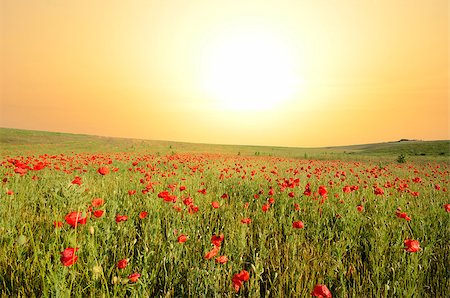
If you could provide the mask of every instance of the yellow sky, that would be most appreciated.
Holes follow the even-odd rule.
[[[448,58],[449,50],[448,0],[312,1],[148,1],[122,1],[2,0],[1,4],[0,101],[0,127],[7,127],[138,138],[208,143],[301,146],[321,146],[355,144],[411,138],[428,140],[449,138]]]

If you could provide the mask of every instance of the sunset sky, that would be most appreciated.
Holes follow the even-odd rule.
[[[2,0],[0,10],[1,27],[0,78],[0,127],[18,128],[149,139],[208,143],[270,145],[308,147],[370,143],[408,138],[426,140],[449,139],[449,13],[448,0],[400,0],[232,1],[172,1],[20,0]]]

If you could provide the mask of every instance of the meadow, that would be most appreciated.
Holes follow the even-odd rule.
[[[1,129],[0,170],[0,290],[3,297],[242,297],[446,297],[450,286],[450,202],[448,193],[450,177],[450,142],[409,142],[329,148],[294,148],[214,145],[119,139]],[[398,154],[404,154],[405,159],[399,162]]]

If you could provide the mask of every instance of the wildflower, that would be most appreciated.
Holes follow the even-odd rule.
[[[364,208],[362,205],[358,205],[357,207],[357,211],[360,212],[362,212]]]
[[[264,204],[262,207],[262,211],[264,212],[267,212],[268,211],[270,207],[270,203],[266,203],[268,204]]]
[[[406,221],[410,221],[412,219],[406,214],[408,213],[397,211],[396,210],[396,215],[398,218],[402,218],[406,220]]]
[[[223,255],[224,256],[220,256],[215,259],[216,264],[217,263],[224,264],[228,262],[228,258],[227,257]]]
[[[65,266],[70,266],[74,264],[77,260],[78,258],[79,257],[75,255],[75,252],[80,248],[74,248],[68,247],[70,248],[66,248],[61,254],[60,260],[64,267]]]
[[[249,280],[249,273],[245,270],[243,270],[239,273],[233,275],[232,282],[234,287],[236,291],[237,293],[242,285],[242,283]]]
[[[187,241],[187,236],[183,234],[181,235],[177,238],[177,240],[179,243],[183,243]]]
[[[95,198],[91,203],[93,207],[98,207],[103,205],[104,204],[104,200],[100,198]]]
[[[251,223],[251,219],[249,218],[243,218],[242,220],[241,218],[241,223],[244,224],[250,224]]]
[[[133,283],[137,282],[141,275],[138,273],[133,273],[128,276],[129,281]]]
[[[115,222],[116,220],[116,224],[117,223],[124,221],[127,221],[128,217],[125,215],[116,215]]]
[[[319,189],[318,191],[320,195],[320,196],[325,197],[326,197],[327,193],[327,188],[325,186],[321,185],[320,187],[319,185]]]
[[[444,208],[446,212],[450,212],[450,204],[444,204]]]
[[[205,254],[204,259],[207,259],[208,260],[216,256],[218,253],[220,249],[220,247],[218,246],[214,246],[214,248],[210,251]]]
[[[98,169],[98,173],[102,175],[106,175],[109,174],[110,171],[108,167],[101,167]]]
[[[59,221],[54,221],[53,224],[55,228],[61,228],[63,226],[63,222]]]
[[[139,213],[139,218],[142,219],[146,218],[148,214],[148,212],[144,211],[143,211]]]
[[[211,204],[214,209],[216,209],[220,207],[220,205],[217,201],[213,201]]]
[[[104,210],[95,210],[93,213],[93,215],[97,218],[101,217],[104,213]]]
[[[183,204],[187,205],[185,206],[191,206],[189,205],[193,204],[193,199],[190,197],[188,197],[183,200]]]
[[[212,235],[211,239],[211,243],[215,246],[220,247],[222,242],[224,239],[224,235],[222,234],[218,235],[220,236],[214,235]]]
[[[382,195],[384,194],[384,190],[382,188],[378,187],[377,186],[374,190],[374,194],[377,195]]]
[[[299,229],[304,228],[304,223],[301,221],[296,221],[292,222],[292,227],[296,229]]]
[[[193,204],[191,204],[188,209],[188,213],[191,214],[195,214],[197,211],[198,213],[199,207]]]
[[[81,177],[78,176],[77,175],[71,183],[73,184],[80,185],[82,184]]]
[[[350,193],[352,191],[350,186],[348,185],[344,187],[343,190],[344,193]]]
[[[404,239],[404,245],[407,247],[403,248],[408,252],[416,252],[420,250],[421,250],[419,243],[419,241],[410,239],[406,239],[405,241]]]
[[[127,259],[124,259],[120,260],[117,264],[117,268],[122,269],[126,268],[127,264],[128,266],[128,261]]]
[[[82,212],[75,212],[77,211],[69,213],[65,217],[65,221],[74,228],[76,228],[78,224],[86,224],[87,219],[86,217],[82,217]]]
[[[324,285],[320,284],[316,284],[314,288],[312,293],[311,294],[312,296],[320,298],[332,298],[332,295],[328,288]]]
[[[176,197],[175,195],[171,194],[170,193],[166,191],[163,191],[158,194],[159,199],[160,198],[162,198],[167,202],[171,202],[175,203],[177,198]]]

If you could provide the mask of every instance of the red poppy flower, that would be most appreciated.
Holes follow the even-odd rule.
[[[123,269],[127,266],[128,262],[128,260],[127,259],[124,259],[120,260],[117,264],[117,268],[122,269]]]
[[[78,176],[77,175],[71,183],[73,184],[80,185],[82,184],[81,177]]]
[[[241,223],[244,224],[250,224],[251,223],[251,219],[249,218],[243,218],[242,220],[241,218]]]
[[[406,214],[408,213],[397,211],[396,210],[396,215],[398,218],[402,218],[406,220],[406,221],[410,221],[412,219]]]
[[[54,221],[53,224],[55,228],[61,228],[63,226],[63,222],[59,221]]]
[[[65,221],[74,228],[77,227],[78,224],[86,224],[87,219],[85,216],[83,219],[82,214],[82,212],[76,212],[76,211],[70,213],[65,216]]]
[[[14,170],[14,172],[21,175],[25,175],[26,174],[28,170],[25,168],[16,167]]]
[[[163,201],[169,202],[173,202],[175,203],[177,198],[176,197],[176,196],[171,194],[167,191],[163,191],[158,194],[159,199],[160,198],[162,198],[165,200]]]
[[[187,206],[191,205],[191,203],[192,205],[194,201],[193,200],[191,197],[188,197],[183,200],[183,204],[185,204]]]
[[[357,211],[360,212],[362,212],[364,208],[362,205],[358,205],[357,207]]]
[[[224,240],[224,236],[225,235],[221,234],[218,236],[214,234],[215,235],[212,235],[211,239],[211,243],[215,246],[220,247],[223,240]]]
[[[136,194],[136,190],[129,190],[128,193],[130,196]]]
[[[213,201],[211,204],[214,209],[216,209],[220,207],[220,205],[217,201]]]
[[[8,190],[7,193],[7,195],[12,195],[15,193],[11,190]]]
[[[106,175],[110,173],[108,172],[110,172],[108,167],[101,167],[98,169],[98,173],[102,175]]]
[[[116,224],[117,223],[124,221],[127,221],[128,217],[125,215],[116,215],[115,222],[116,220]]]
[[[408,252],[416,252],[420,250],[421,249],[419,243],[419,241],[410,239],[406,239],[405,241],[404,239],[404,245],[407,247],[403,248]]]
[[[378,187],[377,186],[374,190],[374,194],[377,195],[382,195],[384,194],[384,190],[382,188]]]
[[[444,208],[446,212],[450,212],[450,204],[446,204],[445,203]]]
[[[97,218],[101,217],[104,213],[104,210],[95,210],[93,213],[93,215]]]
[[[245,270],[240,271],[242,272],[233,275],[232,282],[237,293],[242,285],[242,283],[249,280],[249,273]]]
[[[324,285],[323,284],[319,284],[315,286],[312,293],[311,294],[312,296],[320,298],[332,298],[332,295],[328,288]]]
[[[178,236],[177,240],[179,243],[183,243],[187,241],[187,236],[183,234],[179,236]]]
[[[344,187],[343,190],[344,193],[350,193],[352,191],[350,186],[348,185]]]
[[[129,281],[133,283],[137,282],[141,275],[138,273],[133,273],[128,276]]]
[[[264,204],[262,207],[262,211],[264,212],[267,212],[268,211],[270,207],[270,203],[266,203],[268,204]]]
[[[143,211],[139,213],[139,218],[142,219],[146,218],[148,214],[148,212],[144,211]]]
[[[288,192],[288,196],[291,198],[295,197],[295,193],[294,192],[290,192],[289,194]]]
[[[188,209],[188,213],[190,214],[194,214],[194,213],[198,212],[199,208],[199,207],[192,204],[191,204]]]
[[[223,255],[224,256],[220,256],[215,259],[216,264],[217,263],[224,264],[228,262],[228,258],[227,257]]]
[[[42,163],[44,162],[41,162],[37,163],[35,166],[34,164],[33,170],[37,171],[41,170],[46,167],[46,164]]]
[[[299,229],[304,228],[304,223],[301,221],[296,221],[292,222],[292,227],[296,229]]]
[[[179,187],[179,190],[182,191],[186,190],[186,186],[183,186],[183,185]]]
[[[216,256],[218,253],[220,249],[220,247],[218,246],[214,246],[214,248],[210,251],[205,254],[204,259],[207,259],[208,260]]]
[[[319,185],[319,189],[318,191],[320,195],[320,196],[325,197],[327,194],[327,188],[325,186],[321,185],[320,187]]]
[[[228,199],[228,194],[224,193],[221,197],[223,199]]]
[[[95,198],[91,203],[93,207],[98,207],[103,205],[104,204],[104,200],[100,198]]]
[[[78,258],[79,257],[75,255],[75,252],[80,248],[74,248],[68,247],[70,248],[66,248],[61,254],[60,260],[64,267],[65,266],[70,266],[74,264],[77,260]]]

